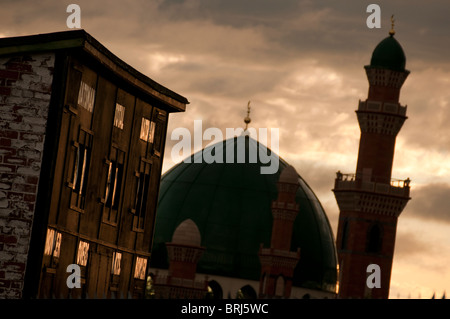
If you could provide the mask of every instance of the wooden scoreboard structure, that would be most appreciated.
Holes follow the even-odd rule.
[[[169,113],[186,111],[187,99],[150,79],[121,60],[83,30],[0,39],[0,173],[1,177],[0,196],[0,246],[0,294],[1,298],[130,298],[142,298],[145,292],[147,265],[151,256],[152,240]],[[73,287],[66,282],[71,273],[66,270],[71,263],[79,266],[81,288]]]

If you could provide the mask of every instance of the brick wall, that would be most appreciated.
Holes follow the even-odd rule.
[[[20,298],[22,294],[23,283],[26,265],[41,165],[53,75],[54,61],[54,54],[48,53],[4,58],[0,58],[0,298]]]

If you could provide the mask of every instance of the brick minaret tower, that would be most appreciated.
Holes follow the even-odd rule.
[[[169,270],[167,276],[160,276],[157,272],[152,283],[155,289],[156,298],[171,299],[200,299],[205,298],[207,292],[208,284],[207,277],[203,280],[196,280],[196,274],[197,264],[205,250],[201,245],[201,236],[198,228],[192,219],[187,219],[180,224],[174,232],[171,242],[166,244],[169,262]]]
[[[299,186],[298,175],[293,167],[289,166],[282,171],[278,183],[278,198],[272,204],[273,224],[272,228],[271,247],[267,248],[261,247],[259,254],[262,267],[259,293],[260,297],[271,298],[276,297],[285,298],[289,298],[291,292],[293,273],[300,257],[300,248],[295,252],[290,251],[293,226],[296,217],[298,213],[299,207],[295,200],[296,193]]]
[[[169,258],[169,275],[174,278],[178,278],[194,280],[196,272],[197,264],[205,249],[206,248],[200,246],[200,234],[196,225],[190,218],[179,225],[175,231],[171,242],[166,244]]]
[[[343,174],[338,171],[334,191],[340,211],[336,246],[338,251],[340,269],[339,298],[388,298],[396,234],[397,219],[409,200],[409,179],[402,181],[391,179],[391,175],[396,137],[406,119],[406,107],[399,104],[400,89],[409,73],[405,68],[406,58],[400,45],[394,37],[393,27],[388,36],[374,50],[370,65],[364,67],[370,84],[367,101],[360,101],[356,112],[361,132],[356,174]],[[380,288],[367,286],[367,280],[372,271],[367,272],[367,266],[374,263],[380,267]]]

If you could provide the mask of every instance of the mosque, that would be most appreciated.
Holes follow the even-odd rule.
[[[261,268],[259,253],[261,247],[270,247],[273,222],[272,203],[277,197],[277,182],[281,172],[290,166],[276,154],[270,153],[280,163],[278,174],[260,174],[261,162],[231,163],[180,163],[167,172],[162,178],[151,262],[151,270],[155,275],[155,284],[158,285],[160,276],[167,276],[169,247],[175,243],[200,247],[204,249],[202,256],[198,259],[196,279],[206,281],[216,298],[235,298],[239,295],[258,297]],[[304,179],[297,175],[299,186],[295,195],[299,213],[293,224],[291,247],[294,252],[300,247],[301,257],[291,279],[294,287],[290,295],[301,297],[320,290],[320,297],[331,297],[336,293],[337,273],[337,256],[330,224],[320,202]],[[233,147],[237,148],[238,143],[245,143],[246,155],[259,150],[270,152],[266,147],[246,134],[221,142],[214,147],[226,156],[226,151]]]
[[[409,72],[405,67],[406,60],[402,47],[394,37],[395,32],[392,27],[388,37],[380,42],[373,52],[370,64],[365,67],[369,82],[368,100],[359,102],[357,113],[361,134],[356,174],[337,174],[333,191],[340,209],[338,233],[335,237],[324,209],[308,183],[283,159],[247,134],[228,139],[193,154],[190,163],[181,162],[163,175],[161,182],[147,292],[155,298],[388,298],[390,278],[394,250],[397,219],[409,199],[410,180],[392,182],[391,175],[396,136],[406,118],[406,107],[398,102],[401,87]],[[193,159],[212,148],[224,156],[239,145],[245,145],[246,163],[196,163]],[[264,164],[259,159],[255,162],[249,161],[248,153],[268,153],[275,160],[280,160],[277,174],[264,175],[259,172]],[[366,285],[367,265],[376,263],[382,266],[382,288],[369,289]]]

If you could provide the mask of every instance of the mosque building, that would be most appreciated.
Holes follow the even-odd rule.
[[[157,296],[160,285],[167,285],[171,277],[175,276],[172,246],[176,243],[186,248],[185,256],[194,256],[195,252],[187,253],[187,246],[196,247],[197,251],[202,247],[202,254],[196,266],[196,276],[178,277],[180,283],[184,277],[193,287],[200,287],[199,281],[207,281],[214,298],[257,298],[267,295],[285,297],[284,290],[290,290],[290,298],[299,298],[311,296],[322,298],[334,298],[337,284],[337,257],[332,230],[327,217],[318,199],[306,182],[289,164],[247,134],[243,134],[208,147],[192,155],[192,159],[213,147],[224,156],[234,147],[236,156],[239,143],[245,144],[246,163],[197,163],[193,160],[189,163],[182,162],[162,176],[150,269],[153,276],[153,285]],[[260,174],[260,168],[265,165],[259,160],[253,164],[249,159],[249,154],[256,154],[260,151],[270,155],[273,159],[279,161],[279,171],[275,174]],[[289,208],[277,205],[284,199],[278,199],[277,181],[281,189],[294,188],[292,198],[288,198]],[[274,256],[277,252],[284,257],[278,263],[292,267],[291,273],[287,270],[274,275],[273,263],[279,256]],[[264,283],[279,287],[276,294],[263,289]],[[285,288],[286,284],[292,284],[292,288]],[[279,233],[272,237],[273,230]],[[284,236],[290,232],[293,236]],[[180,240],[181,236],[188,239]]]
[[[410,181],[392,181],[391,176],[396,136],[406,118],[406,107],[398,104],[400,89],[409,73],[405,68],[406,57],[391,28],[388,37],[380,42],[373,52],[370,65],[365,66],[369,82],[369,95],[366,101],[360,102],[356,112],[361,130],[361,136],[356,174],[343,174],[338,171],[333,190],[340,210],[337,240],[334,236],[327,216],[319,200],[307,183],[286,161],[247,134],[228,139],[206,148],[192,155],[190,163],[181,162],[163,175],[161,182],[148,284],[154,298],[187,298],[203,296],[217,298],[388,298],[390,277],[394,251],[397,218],[409,200]],[[246,163],[196,163],[195,159],[213,148],[225,157],[240,143],[245,144]],[[274,174],[262,175],[259,170],[264,165],[258,156],[256,163],[249,161],[248,154],[268,153],[274,159],[279,160],[279,170]],[[381,288],[367,288],[367,267],[372,263],[381,267]],[[246,125],[251,121],[247,115]]]

